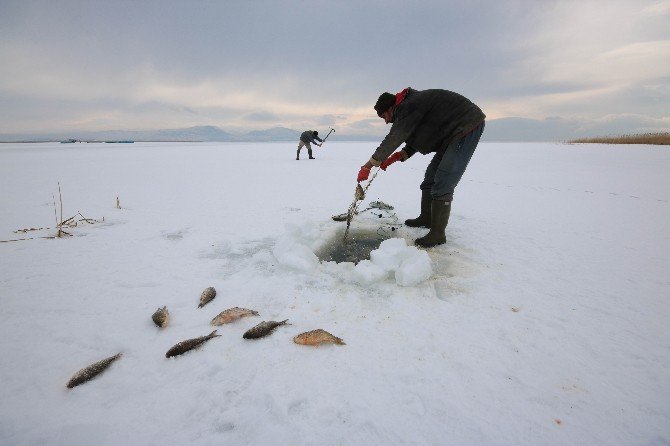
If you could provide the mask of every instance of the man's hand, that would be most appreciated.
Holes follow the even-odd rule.
[[[358,174],[357,179],[358,183],[360,183],[360,182],[368,179],[371,169],[365,166],[362,166]]]
[[[402,154],[399,152],[395,152],[384,161],[381,163],[380,168],[385,171],[388,166],[397,161],[402,160]]]

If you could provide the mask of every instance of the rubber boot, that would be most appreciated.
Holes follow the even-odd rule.
[[[313,154],[311,150],[310,150],[308,150],[309,159],[316,159],[312,156]]]
[[[298,149],[297,153],[296,160],[299,160],[300,149],[299,151]]]
[[[417,218],[413,219],[409,219],[405,220],[405,225],[411,227],[421,227],[430,228],[431,224],[431,203],[432,199],[429,190],[422,190],[421,203],[421,209],[420,214]]]
[[[446,242],[445,230],[448,223],[451,207],[451,202],[439,200],[432,200],[431,207],[431,227],[429,233],[425,236],[415,240],[415,245],[428,248],[443,244]]]

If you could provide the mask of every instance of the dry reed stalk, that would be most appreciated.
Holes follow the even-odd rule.
[[[68,227],[70,228],[77,227],[79,222],[84,222],[90,224],[100,223],[100,221],[83,216],[79,211],[73,216],[63,221],[63,212],[62,191],[59,183],[58,182],[60,209],[60,219],[59,217],[54,194],[52,194],[52,199],[54,211],[54,216],[56,224],[54,228],[48,227],[32,228],[20,229],[13,232],[16,233],[24,233],[33,231],[57,229],[57,234],[54,236],[47,236],[26,238],[6,240],[0,240],[1,243],[17,241],[30,240],[39,238],[46,239],[60,238],[60,237],[73,235],[63,230],[63,227]],[[82,218],[78,220],[75,220],[78,214]],[[104,216],[102,219],[104,223]]]
[[[90,224],[100,223],[105,221],[103,216],[102,220],[97,220],[85,217],[79,211],[75,216],[71,217],[60,223],[54,228],[50,227],[30,228],[21,229],[13,231],[15,233],[25,233],[34,231],[56,229],[61,228],[65,226],[72,228],[77,227],[79,222],[84,222]],[[75,222],[74,220],[78,214],[81,218]],[[69,234],[61,229],[61,232],[65,234]],[[43,238],[54,238],[52,237],[40,237]],[[21,240],[27,240],[26,238]]]
[[[56,227],[58,231],[56,237],[60,238],[65,235],[69,236],[72,235],[62,229],[63,226],[67,224],[67,225],[72,226],[69,222],[74,219],[74,216],[70,218],[63,222],[63,209],[62,194],[60,184],[58,181],[59,198],[60,206],[60,223],[57,213],[56,209],[55,196],[52,195],[54,203],[54,211],[56,219]],[[74,225],[76,227],[76,221]]]
[[[61,221],[60,225],[61,227],[65,225],[70,225],[71,227],[70,221],[71,221],[76,217],[74,216],[73,216],[64,221]],[[74,225],[76,226],[76,221]]]
[[[601,137],[581,138],[569,141],[569,143],[589,143],[612,144],[633,144],[656,145],[670,145],[670,132],[652,133]]]
[[[82,217],[79,221],[83,221],[90,224],[99,223],[99,221],[92,219],[87,218],[83,216],[79,211],[78,214],[78,215]],[[103,220],[104,222],[104,217]],[[72,218],[74,218],[73,216]]]
[[[61,226],[63,223],[63,219],[62,221],[63,213],[63,207],[61,189],[59,181],[58,183],[59,194],[60,206],[60,210]]]
[[[39,237],[34,237],[28,238],[14,239],[4,240],[0,240],[0,243],[5,243],[10,242],[21,241],[39,239],[53,239],[57,237],[55,236],[43,236]]]
[[[52,194],[53,203],[54,209],[54,213],[56,224],[56,228],[58,228],[57,238],[61,236],[60,232],[60,228],[59,226],[57,212],[55,200],[55,196]]]
[[[42,227],[40,228],[26,228],[13,231],[15,233],[24,233],[41,230],[46,229],[51,229]]]

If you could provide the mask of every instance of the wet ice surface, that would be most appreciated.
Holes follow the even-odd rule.
[[[318,252],[344,228],[330,216],[343,212],[351,202],[356,173],[373,148],[367,143],[336,143],[329,144],[311,163],[295,163],[295,144],[136,143],[129,147],[89,144],[63,149],[57,144],[0,145],[0,239],[18,238],[13,230],[53,225],[52,195],[61,183],[65,215],[83,214],[106,222],[74,229],[74,238],[0,243],[0,350],[0,444],[353,444],[550,445],[555,444],[628,445],[668,443],[670,343],[667,269],[670,211],[670,152],[656,147],[542,144],[480,144],[459,187],[447,231],[447,244],[430,250],[417,250],[411,242],[428,230],[401,227],[360,262],[319,261]],[[393,205],[399,221],[417,216],[423,172],[430,158],[417,155],[378,174],[361,208],[378,199]],[[165,352],[175,343],[211,333],[211,318],[234,306],[256,310],[260,315],[221,326],[217,338],[177,358],[165,359]],[[77,370],[119,351],[124,356],[97,378],[68,391],[64,385]],[[292,343],[293,335],[321,328],[346,341],[347,346],[304,347]],[[354,217],[352,231],[375,231],[397,223],[391,216],[368,213]],[[242,339],[242,334],[261,320],[290,322],[256,343]],[[168,327],[159,330],[150,316],[164,304],[172,315]],[[217,298],[198,310],[199,296],[208,285],[217,288]]]

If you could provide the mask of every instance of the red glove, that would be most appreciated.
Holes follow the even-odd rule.
[[[357,180],[360,184],[360,182],[368,179],[371,169],[367,167],[363,166],[362,166],[359,172],[357,178]]]
[[[395,152],[384,161],[381,163],[380,168],[385,171],[386,170],[388,166],[397,161],[402,160],[402,156],[400,152]]]

